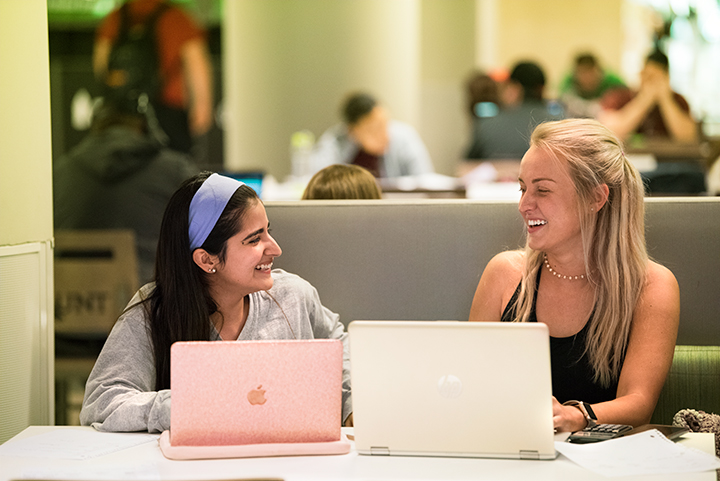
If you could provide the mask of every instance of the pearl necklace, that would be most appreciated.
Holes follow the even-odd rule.
[[[544,254],[544,263],[545,265],[552,275],[562,279],[573,280],[584,279],[585,277],[583,273],[583,275],[575,276],[570,276],[562,275],[556,271],[552,269],[550,265],[549,264],[548,259],[546,254]]]

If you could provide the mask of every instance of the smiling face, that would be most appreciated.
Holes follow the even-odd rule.
[[[256,200],[254,205],[249,206],[242,220],[242,229],[227,241],[224,263],[216,264],[217,272],[208,277],[212,290],[227,290],[227,292],[235,292],[243,296],[250,293],[270,289],[273,284],[271,273],[274,258],[280,256],[282,252],[279,246],[269,232],[269,224],[263,204]]]
[[[523,157],[520,168],[519,180],[522,194],[518,209],[526,224],[528,235],[528,246],[534,250],[566,252],[576,249],[583,251],[578,208],[578,198],[565,161],[556,161],[547,150],[532,146]]]

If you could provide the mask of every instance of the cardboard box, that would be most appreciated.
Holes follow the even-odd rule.
[[[115,322],[139,286],[135,236],[133,230],[57,230],[55,234],[55,252],[54,273],[55,295],[55,332],[65,335],[94,338],[107,336]]]

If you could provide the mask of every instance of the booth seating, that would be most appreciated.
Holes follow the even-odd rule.
[[[284,252],[274,266],[300,275],[316,287],[324,305],[339,314],[344,325],[355,320],[467,320],[474,292],[485,265],[498,252],[524,245],[524,226],[515,202],[492,202],[444,199],[404,201],[327,201],[267,202],[266,207],[274,236]],[[680,285],[681,297],[681,320],[673,366],[652,421],[670,425],[674,413],[681,409],[690,408],[720,413],[720,228],[715,223],[720,220],[720,198],[706,197],[646,198],[646,239],[650,256],[673,271]]]

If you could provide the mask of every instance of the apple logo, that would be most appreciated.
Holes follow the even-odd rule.
[[[247,396],[248,401],[252,405],[261,405],[266,402],[265,393],[266,391],[262,389],[262,385],[260,385],[255,389],[250,391]]]
[[[447,374],[440,377],[437,383],[437,388],[439,393],[442,397],[450,399],[459,397],[461,395],[463,387],[461,380],[457,377],[451,374]]]

